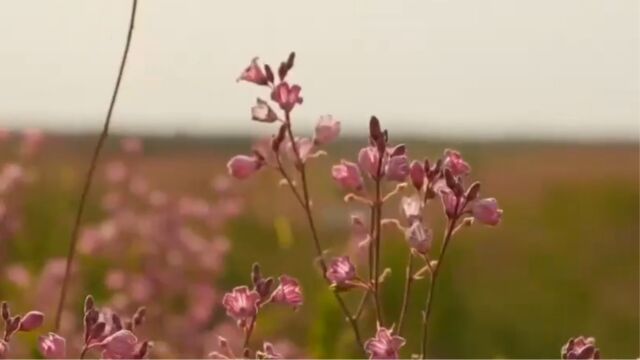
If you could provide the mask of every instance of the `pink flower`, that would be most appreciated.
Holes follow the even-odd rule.
[[[102,342],[92,345],[91,347],[99,346],[103,349],[102,358],[105,359],[131,359],[135,357],[137,351],[136,346],[138,339],[131,331],[122,329],[105,338]]]
[[[415,195],[411,197],[403,197],[401,200],[401,207],[405,217],[407,219],[409,224],[411,224],[417,221],[420,222],[422,218],[422,203],[419,197]]]
[[[226,309],[227,315],[239,321],[244,321],[256,315],[258,310],[258,303],[260,299],[260,295],[255,291],[251,290],[246,286],[240,286],[233,289],[232,292],[225,294],[222,300],[222,304]]]
[[[43,324],[44,320],[44,314],[38,311],[30,311],[21,318],[19,330],[21,331],[28,332],[38,328]]]
[[[121,140],[121,147],[122,151],[128,154],[138,154],[142,153],[143,147],[142,141],[138,138],[134,137],[128,137]]]
[[[334,141],[338,137],[341,130],[341,125],[340,121],[334,120],[331,115],[323,116],[319,119],[315,128],[314,143],[321,145],[330,143]]]
[[[126,166],[123,162],[119,161],[113,161],[107,165],[106,170],[106,180],[114,184],[122,182],[126,178],[128,174],[128,170]]]
[[[425,228],[421,222],[414,222],[405,232],[405,236],[408,242],[410,247],[415,250],[422,254],[425,254],[429,252],[431,248],[433,239],[433,233],[431,229]]]
[[[495,226],[500,222],[503,213],[502,209],[499,209],[497,202],[495,198],[486,198],[477,201],[473,204],[472,208],[472,212],[475,219],[480,222],[485,224]]]
[[[443,208],[447,217],[451,218],[455,217],[460,210],[462,200],[458,200],[454,193],[448,188],[442,187],[439,192],[440,197],[443,205]]]
[[[379,156],[377,149],[373,147],[365,147],[360,150],[358,157],[358,163],[361,169],[365,172],[369,174],[372,178],[376,178],[377,175]]]
[[[236,81],[240,81],[242,80],[260,85],[268,85],[268,80],[265,74],[261,68],[258,63],[258,57],[254,57],[251,62],[251,63],[241,74]]]
[[[600,354],[599,349],[595,345],[595,339],[592,337],[585,338],[585,337],[580,336],[576,338],[570,338],[568,342],[562,347],[561,352],[562,359],[600,359]]]
[[[10,351],[9,345],[6,341],[2,340],[0,340],[0,359],[5,359],[8,357],[9,349]]]
[[[255,173],[261,168],[263,164],[261,160],[254,156],[236,155],[230,160],[227,164],[228,171],[231,176],[237,179],[244,179],[248,178]]]
[[[301,88],[297,85],[289,86],[288,82],[282,82],[273,89],[271,96],[272,100],[276,102],[280,105],[281,109],[287,112],[291,111],[296,104],[303,104],[303,99],[300,95]]]
[[[273,293],[272,298],[275,302],[282,303],[290,305],[295,309],[303,304],[303,297],[302,293],[301,288],[297,280],[287,275],[283,275],[279,277],[280,284]]]
[[[348,161],[342,160],[341,164],[332,166],[332,176],[336,182],[338,182],[345,190],[352,191],[357,191],[361,190],[363,185],[363,181],[359,170],[357,165]]]
[[[283,359],[283,355],[279,353],[274,349],[273,345],[269,342],[264,342],[263,347],[263,351],[259,353],[261,354],[263,359]]]
[[[61,359],[66,357],[66,340],[62,337],[50,331],[46,336],[40,336],[38,340],[39,349],[41,353],[45,358],[50,359]]]
[[[257,97],[256,105],[251,108],[252,120],[262,122],[271,123],[277,121],[278,117],[268,104],[263,100]]]
[[[317,152],[314,152],[314,143],[311,139],[304,137],[295,139],[296,148],[301,160],[304,164],[308,158],[315,157],[319,155]],[[286,143],[286,153],[291,160],[297,162],[297,157],[294,150],[291,142],[287,140]]]
[[[387,179],[391,181],[402,182],[406,179],[410,172],[410,169],[407,157],[406,155],[397,155],[390,158],[386,166],[385,174]]]
[[[409,175],[412,183],[416,190],[420,191],[423,187],[426,174],[424,169],[423,164],[418,161],[414,160],[410,166],[410,171]]]
[[[364,345],[365,351],[370,355],[369,359],[395,359],[399,358],[399,349],[406,343],[405,339],[399,336],[393,336],[391,330],[380,327],[378,329],[375,337],[368,340]]]
[[[446,149],[444,153],[445,156],[443,164],[445,168],[448,168],[454,176],[459,176],[468,175],[472,169],[467,162],[466,163],[459,152],[451,149]]]
[[[340,257],[337,257],[332,260],[329,265],[326,273],[326,277],[336,286],[341,287],[345,286],[347,282],[353,280],[356,276],[356,270],[354,265],[350,260],[348,256],[344,256]]]

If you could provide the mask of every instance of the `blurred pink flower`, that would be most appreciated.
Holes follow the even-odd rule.
[[[108,289],[114,291],[122,290],[126,283],[126,275],[124,271],[116,269],[108,270],[105,280],[105,284]]]
[[[245,81],[253,83],[260,85],[268,85],[268,80],[265,74],[260,66],[258,62],[258,57],[254,57],[251,62],[249,66],[244,70],[238,78],[237,81]]]
[[[21,318],[19,329],[20,331],[27,332],[34,330],[38,328],[43,324],[44,320],[44,313],[37,311],[30,311]]]
[[[422,254],[426,254],[430,251],[433,239],[433,233],[431,229],[425,228],[421,222],[415,221],[405,232],[405,236],[408,242],[410,247],[415,250]]]
[[[237,179],[244,179],[248,178],[255,173],[262,167],[262,163],[259,159],[254,156],[236,155],[230,160],[227,164],[228,171],[230,175]]]
[[[392,181],[401,182],[405,181],[410,172],[410,169],[407,156],[405,155],[396,155],[398,156],[393,156],[388,160],[385,171],[385,175],[388,180]]]
[[[356,271],[355,267],[348,256],[344,256],[340,257],[337,257],[331,260],[328,267],[326,274],[327,279],[330,279],[331,283],[339,287],[343,287],[346,285],[348,285],[347,282],[353,280],[356,276]]]
[[[324,115],[326,116],[321,116],[317,123],[315,128],[314,143],[321,145],[327,144],[334,141],[339,136],[341,129],[341,125],[340,121],[335,120],[331,115]]]
[[[377,330],[375,337],[368,340],[364,345],[365,351],[370,355],[369,359],[395,359],[399,358],[399,350],[406,342],[404,338],[392,335],[392,331],[382,327]]]
[[[91,347],[99,347],[103,350],[102,355],[102,359],[132,359],[136,353],[136,347],[138,340],[136,336],[131,331],[122,329],[107,337],[103,340],[90,346]]]
[[[317,156],[318,154],[314,152],[314,143],[311,139],[304,137],[296,138],[295,141],[298,153],[303,164],[308,158]],[[297,157],[290,141],[286,140],[286,152],[291,161],[297,161]]]
[[[373,147],[369,146],[361,149],[358,155],[358,163],[360,167],[364,172],[369,174],[373,178],[377,177],[378,166],[379,156],[377,149]]]
[[[332,166],[332,176],[335,181],[347,191],[358,191],[362,189],[363,184],[363,180],[357,165],[353,163],[343,160],[341,160],[341,164]]]
[[[495,198],[486,198],[477,201],[473,203],[472,208],[472,212],[475,219],[480,222],[485,224],[494,226],[498,224],[501,220],[502,214],[503,213],[502,209],[499,209],[497,202]]]
[[[128,170],[124,163],[120,161],[113,161],[106,165],[105,174],[106,178],[108,182],[115,183],[119,183],[123,181],[127,176]]]
[[[233,289],[232,292],[225,294],[222,300],[222,304],[226,309],[227,315],[239,321],[244,321],[256,315],[258,310],[258,303],[260,299],[260,295],[255,291],[251,290],[246,286],[240,286]]]
[[[297,280],[287,275],[283,275],[279,277],[280,284],[274,291],[273,295],[273,299],[275,302],[282,303],[289,305],[296,309],[303,304],[303,297],[302,293],[301,288]]]
[[[29,157],[35,155],[40,149],[44,140],[44,135],[42,130],[33,128],[31,129],[27,129],[23,132],[22,137],[21,147],[20,151],[23,156]]]
[[[4,359],[8,358],[8,354],[10,349],[9,344],[4,340],[0,339],[0,359]]]
[[[404,196],[401,200],[401,206],[403,214],[407,220],[410,225],[417,221],[420,222],[422,219],[422,203],[420,198],[416,195],[409,197]]]
[[[31,275],[27,269],[22,265],[18,264],[8,265],[5,271],[5,275],[7,280],[18,286],[22,288],[27,288],[31,283]]]
[[[300,95],[301,87],[298,85],[294,85],[290,87],[287,82],[282,82],[273,89],[271,96],[272,100],[278,103],[281,109],[287,112],[290,112],[296,104],[303,104],[303,99]]]
[[[40,336],[38,340],[39,349],[41,353],[45,358],[50,359],[62,359],[66,357],[66,340],[62,337],[50,331],[46,336]]]
[[[120,144],[121,146],[122,151],[127,154],[138,154],[142,153],[143,148],[143,144],[140,138],[134,137],[127,137],[122,139]]]
[[[471,168],[467,162],[462,158],[461,153],[455,150],[446,149],[444,153],[444,159],[443,166],[451,171],[452,175],[457,176],[461,176],[470,174]]]
[[[256,105],[251,108],[252,120],[261,122],[272,123],[278,120],[278,117],[268,104],[267,102],[257,97]]]
[[[562,347],[561,352],[562,359],[600,359],[600,354],[599,349],[595,345],[595,340],[592,336],[587,338],[580,336],[576,338],[570,338],[566,344]]]
[[[444,187],[440,189],[439,193],[445,213],[449,218],[455,217],[460,210],[460,206],[462,201],[458,199],[450,189]]]
[[[265,359],[283,359],[283,356],[275,350],[273,345],[269,342],[264,342],[262,352],[259,354]]]

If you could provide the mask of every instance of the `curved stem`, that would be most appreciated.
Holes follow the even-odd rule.
[[[405,287],[404,288],[403,301],[400,314],[399,316],[397,333],[400,337],[402,332],[405,318],[410,296],[413,279],[412,269],[413,265],[413,254],[409,250],[409,256],[406,271]]]
[[[285,114],[285,119],[287,130],[287,134],[292,145],[292,149],[298,162],[297,166],[300,174],[303,197],[302,207],[304,211],[311,231],[315,249],[322,272],[322,276],[328,284],[330,282],[326,277],[327,267],[322,248],[311,209],[310,198],[307,181],[305,164],[300,155],[291,126],[290,117],[288,110]],[[350,312],[343,299],[337,292],[333,292],[334,295],[343,313],[353,329],[357,342],[362,350],[364,346],[360,333],[356,319]]]
[[[255,325],[257,317],[258,316],[253,316],[252,318],[249,326],[245,332],[245,336],[243,344],[243,351],[244,351],[248,348],[251,336],[253,332]]]
[[[101,133],[95,146],[80,198],[80,202],[76,214],[71,236],[71,239],[66,260],[65,272],[55,317],[54,332],[59,331],[62,310],[64,305],[70,279],[70,272],[75,254],[79,231],[87,199],[91,186],[93,177],[101,150],[108,135],[111,118],[115,105],[130,47],[135,20],[137,5],[138,0],[132,0],[132,7],[127,38],[121,61],[117,78],[112,94],[111,100]]]
[[[85,356],[88,350],[89,349],[87,345],[83,346],[83,347],[79,356],[80,359],[84,359]]]

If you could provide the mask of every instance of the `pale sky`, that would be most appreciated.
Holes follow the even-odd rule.
[[[293,112],[297,126],[309,129],[321,114],[332,114],[341,120],[346,133],[365,134],[369,115],[376,114],[393,133],[452,137],[637,139],[640,119],[639,1],[633,0],[526,0],[300,1],[140,0],[132,47],[113,121],[114,131],[204,134],[236,134],[272,131],[249,120],[249,110],[257,95],[268,98],[266,91],[234,80],[254,55],[276,66],[293,49],[299,56],[290,80],[301,85],[305,104]],[[60,131],[99,130],[106,111],[126,35],[131,1],[127,0],[0,0],[0,127],[41,127]]]

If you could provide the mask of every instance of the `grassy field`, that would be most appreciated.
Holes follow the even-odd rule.
[[[472,177],[483,182],[482,195],[496,197],[504,211],[503,223],[495,230],[476,225],[462,232],[453,243],[445,265],[435,303],[430,343],[431,357],[534,358],[555,358],[567,338],[581,334],[595,336],[604,358],[635,358],[639,356],[639,212],[638,144],[496,143],[436,143],[408,140],[410,158],[438,157],[445,146],[460,149],[473,168]],[[266,313],[257,332],[257,338],[285,337],[315,357],[351,356],[351,332],[341,321],[338,308],[313,267],[311,242],[304,218],[286,189],[277,187],[277,174],[268,171],[236,186],[246,199],[246,212],[228,225],[225,231],[231,243],[223,276],[214,280],[218,289],[228,289],[248,281],[249,264],[259,260],[266,271],[273,274],[287,272],[301,279],[305,295],[305,305],[297,312],[278,310]],[[23,229],[9,242],[0,266],[22,262],[35,275],[51,257],[65,256],[81,181],[90,155],[91,138],[51,137],[31,166],[37,177],[26,192]],[[157,187],[172,193],[210,197],[212,177],[225,172],[225,161],[233,154],[247,152],[247,140],[185,139],[150,139],[145,142],[145,155],[137,165]],[[348,214],[361,208],[342,202],[343,193],[330,180],[330,165],[341,158],[355,159],[360,140],[341,142],[329,148],[330,155],[313,161],[310,166],[312,195],[323,243],[336,254],[348,241]],[[407,252],[403,237],[389,229],[383,239],[385,265],[392,269],[392,277],[385,283],[384,302],[389,320],[399,313]],[[420,314],[426,294],[426,281],[416,285],[406,334],[410,345],[405,355],[419,352],[416,346],[420,333]],[[103,216],[98,203],[105,187],[103,176],[98,176],[85,221],[89,225]],[[110,298],[103,284],[87,276],[77,276],[78,285],[105,302]],[[0,297],[11,299],[17,308],[28,308],[29,300],[15,287],[4,282],[0,284]],[[437,239],[442,235],[442,223],[435,214],[441,208],[436,204],[432,223]],[[114,139],[103,156],[103,163],[118,156]],[[386,217],[398,217],[398,207],[395,203],[383,209]],[[211,325],[225,319],[224,311],[218,307]],[[360,295],[348,294],[349,305],[355,307]],[[83,257],[82,265],[92,267],[91,258]],[[372,318],[366,314],[365,321],[372,325]],[[150,313],[149,317],[167,315]]]

